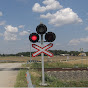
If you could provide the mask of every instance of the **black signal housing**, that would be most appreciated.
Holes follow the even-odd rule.
[[[45,34],[47,30],[47,27],[43,24],[39,24],[36,28],[36,32],[39,34]]]
[[[36,33],[31,33],[29,36],[29,40],[34,43],[38,42],[39,38],[39,35]]]
[[[53,42],[56,38],[56,37],[55,33],[51,32],[49,32],[45,34],[45,38],[46,42]]]

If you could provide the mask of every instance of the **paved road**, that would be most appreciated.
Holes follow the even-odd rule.
[[[3,87],[14,87],[14,86],[16,79],[16,75],[17,77],[18,71],[16,70],[11,70],[13,69],[21,67],[22,63],[0,63],[0,88]]]

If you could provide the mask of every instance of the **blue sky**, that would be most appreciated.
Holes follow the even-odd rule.
[[[21,52],[30,51],[30,42],[28,38],[29,36],[29,29],[32,34],[32,32],[36,32],[36,26],[40,24],[40,22],[42,22],[46,25],[48,29],[47,31],[51,31],[55,33],[56,35],[56,40],[53,42],[54,46],[50,49],[58,49],[72,51],[70,50],[75,50],[79,51],[82,47],[84,51],[88,51],[88,0],[0,0],[0,53],[16,53]],[[32,50],[34,50],[33,47]]]

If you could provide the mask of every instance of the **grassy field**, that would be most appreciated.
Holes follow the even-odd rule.
[[[79,56],[69,56],[68,60],[67,57],[68,56],[55,56],[51,58],[47,56],[44,57],[45,64],[45,68],[61,67],[63,68],[74,67],[78,66],[79,67],[88,67],[88,56],[86,57],[82,57],[82,58]],[[48,77],[46,73],[45,78],[46,81],[49,85],[46,87],[88,87],[88,81],[84,81],[76,82],[75,81],[63,82],[56,78],[52,77]],[[16,87],[27,87],[27,82],[25,74],[27,70],[20,70],[18,76],[17,75],[17,80],[15,86]],[[41,72],[39,72],[36,70],[29,70],[29,72],[31,75],[33,85],[37,86],[35,87],[40,87],[39,83],[41,83]],[[9,56],[7,57],[0,57],[0,60],[4,60],[15,61],[19,61],[28,62],[26,61],[30,60],[30,57],[25,57]],[[29,67],[30,65],[30,68],[41,68],[41,63],[32,63],[30,64],[26,64],[22,66],[25,67]],[[41,56],[37,56],[39,57],[31,57],[31,61],[32,60],[36,60],[41,61]]]
[[[51,58],[47,56],[44,57],[45,64],[45,68],[61,67],[65,68],[66,66],[66,68],[71,67],[77,67],[75,66],[82,67],[88,67],[88,57],[83,57],[81,60],[81,57],[75,56],[69,56],[69,57],[68,61],[66,56],[55,56]],[[46,83],[50,84],[46,87],[88,87],[88,81],[78,81],[80,82],[76,81],[78,82],[75,81],[63,82],[58,79],[54,77],[51,77],[47,76],[47,73],[45,76]],[[16,87],[27,87],[27,82],[25,74],[26,74],[26,70],[20,70],[19,75],[18,73],[17,80],[15,86]],[[30,69],[29,72],[31,75],[31,77],[33,85],[37,86],[35,87],[40,87],[39,83],[41,83],[41,79],[42,75],[41,77],[41,72],[40,72],[36,70]],[[26,62],[26,61],[30,60],[30,57],[0,57],[0,60],[11,60],[18,61],[22,61]],[[32,63],[30,64],[25,64],[21,66],[23,67],[37,68],[41,68],[41,63]],[[41,61],[41,57],[39,56],[40,57],[31,58],[32,60],[36,60]]]
[[[5,57],[0,57],[0,60],[4,60],[17,61],[24,61],[24,62],[28,60],[29,58],[28,57],[24,57],[14,56],[9,56]]]
[[[46,74],[45,75],[45,82],[50,85],[45,86],[47,87],[88,87],[88,81],[81,81],[83,80],[79,81],[62,81],[53,76],[51,76],[51,77]],[[41,81],[42,78],[41,71],[38,71],[34,69],[29,69],[29,73],[31,76],[32,84],[36,87],[41,87],[40,84],[42,80]],[[27,70],[20,70],[20,71],[17,77],[17,81],[15,85],[15,87],[27,87],[26,76],[25,77],[26,71]],[[32,63],[28,65],[26,65],[26,64],[22,66],[24,67],[28,66],[33,68],[37,67],[41,67],[41,63]],[[45,62],[45,66],[48,67],[48,66],[51,67],[49,66],[54,67],[56,66],[60,63],[57,64],[56,62],[55,64],[53,63],[54,64],[48,63],[46,64]],[[65,66],[66,64],[67,63],[62,64]],[[70,64],[69,66],[71,66]]]
[[[68,63],[73,64],[84,64],[88,65],[88,59],[80,59],[76,60],[71,60],[64,62],[66,63],[70,64]]]
[[[51,57],[45,56],[44,59],[45,62],[53,62],[51,63],[55,62],[54,63],[58,62],[70,64],[84,64],[88,65],[88,56],[84,57],[78,56],[69,56],[68,60],[67,57],[68,56],[56,56],[49,58]],[[0,57],[0,60],[4,60],[15,61],[19,61],[28,62],[26,61],[30,60],[30,57],[21,57],[17,56],[19,57],[15,56],[10,56],[6,57]],[[31,61],[32,60],[36,60],[41,61],[41,56],[37,56],[39,57],[31,57]]]

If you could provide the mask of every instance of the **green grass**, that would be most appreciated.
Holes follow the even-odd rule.
[[[50,84],[45,87],[88,87],[88,81],[71,81],[67,82],[65,81],[61,81],[53,76],[51,77],[49,77],[46,73],[45,76],[45,83]],[[32,84],[36,87],[41,87],[40,84],[42,80],[40,79],[42,79],[41,72],[39,72],[36,70],[33,69],[28,72],[32,75],[31,76]],[[23,80],[24,83],[20,83],[19,86],[16,87],[27,87],[26,85],[28,84],[25,82],[24,82],[23,78],[24,79],[24,77],[21,77],[22,79],[19,80]],[[18,81],[18,83],[19,83],[19,82]],[[20,86],[20,85],[21,85],[22,86]]]
[[[70,82],[65,81],[61,81],[58,79],[54,77],[50,77],[46,75],[48,74],[46,74],[45,79],[46,79],[46,83],[47,83],[51,84],[47,87],[88,87],[88,81],[68,81]]]
[[[32,84],[35,86],[36,86],[40,87],[39,83],[41,83],[41,72],[40,72],[36,70],[32,69],[33,70],[29,70],[29,72],[31,75]]]
[[[82,64],[84,65],[80,64],[74,64],[74,65],[66,63],[56,62],[55,63],[49,62],[45,62],[44,65],[45,68],[71,68],[84,67],[88,67],[88,65]],[[32,64],[28,63],[30,64],[24,64],[23,67],[38,68],[42,68],[41,65],[42,67],[41,63],[34,62],[36,63],[30,63]]]
[[[13,87],[27,87],[27,82],[25,74],[26,74],[26,70],[20,70],[17,77],[15,86]]]

